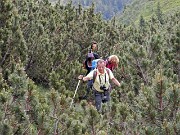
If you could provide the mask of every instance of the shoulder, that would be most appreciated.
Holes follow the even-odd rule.
[[[110,73],[111,72],[112,74],[111,70],[108,68],[106,68],[106,71],[109,75]]]
[[[106,71],[110,78],[114,78],[114,76],[112,72],[109,68],[106,68]]]
[[[95,59],[99,59],[99,55],[97,53],[93,53]]]

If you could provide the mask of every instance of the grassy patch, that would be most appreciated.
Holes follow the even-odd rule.
[[[127,23],[135,22],[135,23],[139,22],[140,15],[144,17],[144,19],[148,20],[152,15],[156,13],[157,9],[158,2],[159,2],[161,10],[163,14],[168,14],[172,12],[174,12],[180,10],[180,1],[178,0],[136,0],[131,3],[131,4],[126,7],[122,15],[121,15],[119,20],[123,23],[129,24]]]

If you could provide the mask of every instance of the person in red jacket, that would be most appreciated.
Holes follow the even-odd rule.
[[[110,55],[106,61],[106,67],[110,69],[112,71],[118,67],[119,59],[116,55],[111,55],[111,57]]]

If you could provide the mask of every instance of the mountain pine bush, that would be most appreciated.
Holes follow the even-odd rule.
[[[166,16],[163,14],[160,21],[157,15],[152,16],[149,21],[140,18],[140,26],[133,25],[126,27],[117,23],[115,18],[109,21],[104,21],[99,14],[94,14],[94,5],[86,9],[82,9],[81,5],[78,7],[74,7],[71,2],[64,6],[58,3],[54,6],[47,0],[15,0],[17,1],[4,0],[0,1],[0,9],[1,13],[0,18],[0,134],[6,135],[13,134],[25,134],[30,135],[39,134],[43,135],[52,134],[71,134],[78,135],[83,134],[87,135],[120,134],[128,134],[132,135],[137,134],[178,134],[180,131],[180,94],[180,83],[179,22],[179,12]],[[111,99],[110,103],[102,105],[102,112],[98,113],[94,107],[93,95],[90,95],[90,100],[80,101],[78,97],[82,95],[86,90],[86,83],[81,82],[71,107],[70,107],[78,80],[78,75],[85,74],[82,64],[93,40],[98,41],[98,54],[104,58],[112,54],[116,54],[120,60],[119,67],[113,72],[115,77],[123,82],[120,88],[112,85]]]

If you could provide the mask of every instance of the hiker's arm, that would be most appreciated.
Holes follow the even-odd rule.
[[[111,70],[109,70],[109,76],[110,78],[113,82],[114,83],[118,86],[120,87],[120,83],[114,76]]]
[[[87,81],[91,79],[90,78],[86,76],[82,78],[83,81]]]
[[[91,80],[93,77],[93,72],[90,72],[87,76],[81,75],[79,75],[78,79],[85,81]]]
[[[80,75],[79,75],[78,79],[85,81],[86,81],[90,80],[90,78],[86,76]]]
[[[116,78],[112,78],[113,83],[114,83],[118,86],[120,87],[120,83]]]

